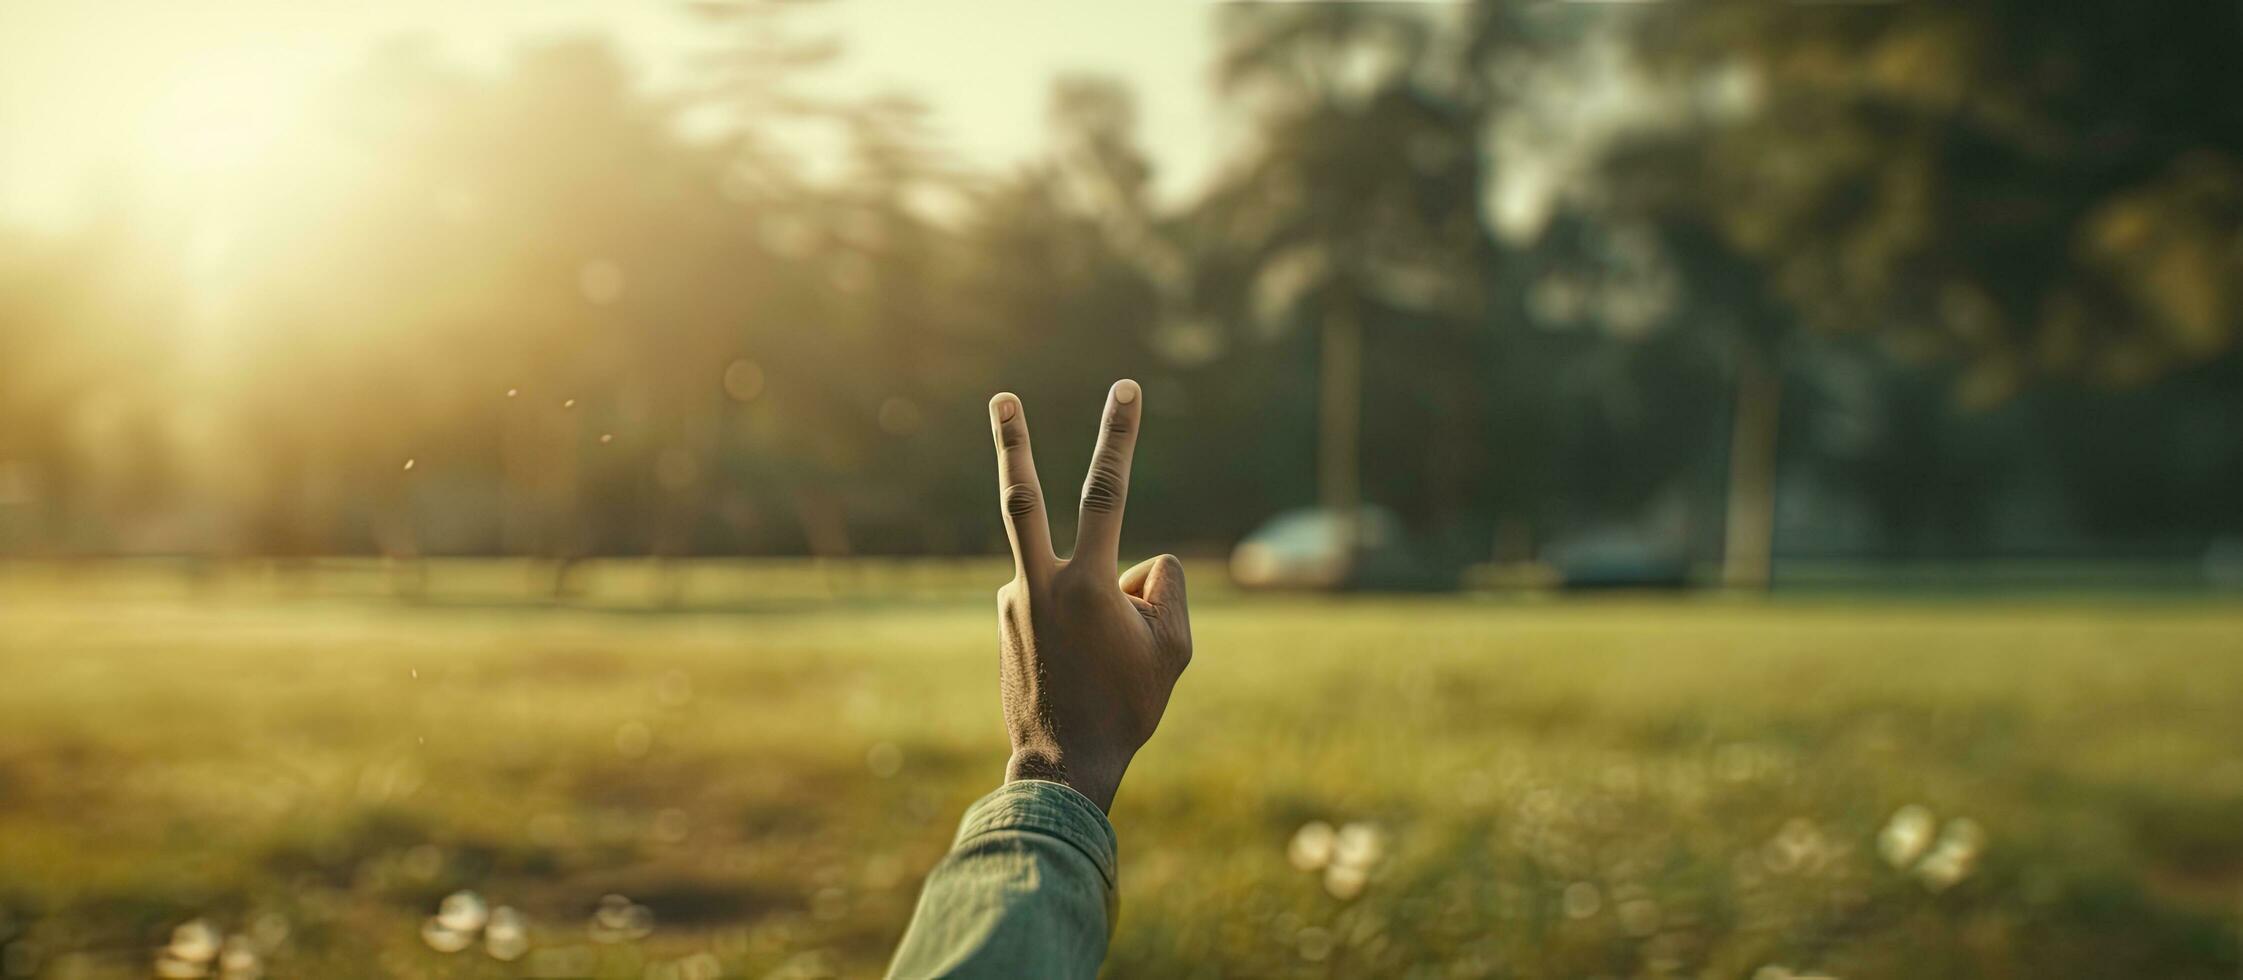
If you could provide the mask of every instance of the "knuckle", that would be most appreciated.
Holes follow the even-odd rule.
[[[1016,517],[1025,516],[1034,512],[1039,505],[1040,501],[1037,489],[1034,485],[1025,483],[1015,483],[1004,488],[1001,497],[1004,510],[1009,514]]]
[[[1121,505],[1125,491],[1123,482],[1118,474],[1111,467],[1101,466],[1092,471],[1085,485],[1082,498],[1082,506],[1085,511],[1106,513],[1118,510]]]
[[[1135,423],[1126,412],[1116,412],[1105,416],[1103,428],[1106,433],[1116,436],[1124,436],[1133,431]]]
[[[1024,428],[1015,425],[1007,424],[1000,429],[1000,444],[1004,449],[1009,451],[1021,449],[1027,445],[1028,437]]]

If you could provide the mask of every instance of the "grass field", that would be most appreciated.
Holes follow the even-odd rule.
[[[1281,599],[1223,595],[1217,570],[1194,568],[1198,657],[1116,802],[1124,884],[1108,974],[1120,977],[2243,977],[2243,607],[2202,602],[1751,603],[1710,600]],[[146,568],[7,569],[0,583],[0,974],[145,977],[180,925],[200,920],[273,977],[582,975],[655,978],[865,975],[879,971],[958,815],[1002,770],[989,594],[1004,574],[988,566],[728,567],[675,576],[589,568],[568,603],[541,600],[522,566],[439,566],[403,600],[378,569],[211,572],[192,579]],[[438,952],[423,930],[445,896],[463,889],[520,912],[528,950]]]

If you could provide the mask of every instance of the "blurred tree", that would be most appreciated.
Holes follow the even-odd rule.
[[[1372,473],[1374,495],[1427,522],[1453,523],[1495,489],[1490,473],[1488,375],[1493,353],[1488,296],[1497,279],[1496,247],[1475,217],[1483,174],[1478,131],[1490,106],[1483,86],[1463,67],[1469,45],[1491,41],[1507,15],[1492,8],[1473,12],[1473,25],[1461,30],[1438,21],[1447,13],[1388,4],[1228,8],[1221,85],[1252,117],[1257,135],[1251,150],[1217,185],[1198,210],[1211,251],[1226,252],[1210,266],[1243,281],[1235,288],[1209,287],[1208,300],[1235,321],[1256,325],[1262,342],[1313,330],[1317,355],[1319,500],[1351,516]],[[1392,394],[1396,401],[1365,404],[1366,389]],[[1365,445],[1374,447],[1375,464],[1366,468]]]
[[[112,209],[78,232],[49,238],[0,234],[0,547],[61,555],[194,545],[176,524],[176,501],[185,490],[170,451],[175,415],[166,405],[176,390],[166,369],[180,352],[171,318],[190,304],[177,265],[162,258],[176,242]]]
[[[0,526],[8,546],[52,551],[216,547],[271,554],[498,552],[544,555],[562,586],[571,560],[593,554],[990,552],[1003,540],[989,503],[982,402],[999,387],[1025,395],[1045,446],[1088,446],[1098,390],[1119,374],[1142,380],[1159,437],[1142,448],[1132,514],[1184,545],[1220,546],[1282,508],[1376,500],[1465,557],[1528,557],[1560,538],[1612,530],[1729,558],[1737,581],[1765,579],[1780,480],[1812,489],[1781,512],[1829,549],[1879,542],[1922,556],[2093,533],[2175,549],[2237,528],[2203,500],[2243,484],[2233,445],[2236,187],[2233,106],[2234,81],[2207,67],[2235,38],[2188,36],[2202,3],[2132,18],[2089,7],[2040,18],[2020,4],[1880,8],[1276,5],[1224,7],[1223,91],[1246,125],[1240,150],[1201,198],[1180,207],[1159,199],[1129,91],[1105,78],[1061,77],[1050,100],[1050,151],[1006,174],[973,174],[948,157],[931,110],[906,98],[816,98],[834,43],[795,36],[785,5],[712,2],[701,86],[655,98],[602,42],[545,43],[486,74],[395,44],[342,81],[248,199],[190,228],[136,210],[57,239],[0,238]],[[1858,366],[1869,340],[1936,367]],[[2182,64],[2128,56],[2175,38]],[[2031,385],[2058,376],[2095,382],[2075,392]],[[1076,467],[1058,448],[1046,476]]]
[[[752,449],[764,473],[733,475],[765,485],[765,509],[791,513],[798,527],[797,545],[820,555],[844,555],[865,545],[880,551],[956,550],[964,545],[951,523],[931,516],[944,502],[957,499],[958,428],[931,425],[933,418],[956,419],[970,397],[972,362],[955,288],[967,262],[958,254],[966,175],[943,152],[924,105],[905,97],[836,98],[807,95],[805,79],[840,53],[838,44],[795,35],[782,5],[706,2],[695,7],[726,42],[705,66],[706,88],[694,95],[695,104],[718,112],[718,146],[731,157],[726,175],[727,217],[751,227],[764,252],[760,264],[786,273],[753,307],[761,328],[740,338],[744,362],[753,366],[758,393],[735,411],[762,416],[747,422],[734,453]],[[833,149],[826,160],[805,158],[805,147]]]
[[[335,522],[365,529],[358,545],[401,556],[421,553],[418,485],[452,504],[447,547],[501,548],[560,560],[670,535],[647,522],[692,519],[691,495],[658,508],[648,493],[682,490],[692,474],[690,421],[707,417],[724,366],[711,330],[735,328],[740,291],[710,287],[730,276],[723,257],[740,252],[740,236],[710,217],[718,200],[716,157],[677,143],[663,109],[635,94],[612,52],[597,43],[568,42],[526,52],[495,82],[452,71],[411,46],[390,49],[337,94],[329,130],[305,138],[334,157],[328,166],[303,166],[270,190],[281,206],[262,210],[246,239],[244,410],[263,430],[276,500],[303,499],[310,541],[354,541]],[[504,526],[462,536],[462,512],[502,517]]]
[[[1176,223],[1150,200],[1150,165],[1136,141],[1134,106],[1127,91],[1106,79],[1068,75],[1054,83],[1047,116],[1050,152],[978,193],[965,244],[973,258],[961,286],[977,332],[974,348],[986,374],[978,390],[983,398],[999,388],[1019,392],[1033,414],[1040,446],[1088,447],[1094,430],[1096,395],[1119,376],[1135,377],[1148,388],[1149,426],[1180,419],[1199,422],[1141,446],[1132,490],[1131,515],[1180,535],[1206,532],[1210,517],[1185,505],[1182,493],[1163,495],[1161,473],[1221,464],[1208,450],[1220,443],[1220,421],[1206,415],[1186,383],[1213,355],[1203,334],[1175,335],[1201,326],[1177,322],[1188,300],[1190,266],[1178,243]],[[1057,500],[1065,497],[1057,482],[1087,460],[1069,459],[1072,448],[1044,450],[1045,480]],[[976,471],[971,484],[975,511],[988,513],[987,474]],[[1061,526],[1072,520],[1072,508],[1054,507],[1053,518]],[[992,519],[986,529],[1000,543],[1002,531]],[[1067,528],[1059,526],[1056,539],[1067,541]]]
[[[1876,333],[1905,358],[1956,360],[1965,366],[1952,391],[1962,406],[1992,406],[2040,376],[2129,385],[2230,350],[2243,302],[2243,255],[2232,246],[2243,219],[2243,78],[2231,70],[2243,54],[2232,5],[2220,2],[2040,4],[1992,0],[1964,5],[1809,6],[1744,3],[1649,9],[1631,27],[1650,90],[1672,93],[1669,111],[1652,115],[1610,145],[1595,208],[1609,220],[1648,220],[1685,243],[1683,262],[1717,262],[1734,273],[1685,275],[1693,289],[1721,288],[1745,327],[1736,344],[1737,412],[1729,558],[1734,579],[1765,582],[1773,459],[1775,403],[1787,325]]]

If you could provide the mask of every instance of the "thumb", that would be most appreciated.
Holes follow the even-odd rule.
[[[1189,663],[1192,645],[1183,565],[1174,555],[1161,555],[1133,567],[1123,577],[1124,592],[1141,599],[1152,610],[1150,615],[1167,650],[1183,662]]]
[[[1134,574],[1140,567],[1145,570],[1139,595],[1157,608],[1175,607],[1175,612],[1182,613],[1186,602],[1184,574],[1181,562],[1175,556],[1165,554],[1148,560],[1130,571]]]
[[[1160,555],[1140,562],[1125,570],[1119,578],[1119,587],[1124,594],[1154,606],[1183,601],[1181,563],[1172,555]]]

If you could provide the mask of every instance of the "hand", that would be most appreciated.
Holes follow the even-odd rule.
[[[1065,783],[1107,810],[1129,761],[1156,729],[1176,681],[1191,658],[1192,646],[1181,563],[1170,554],[1148,560],[1117,576],[1118,546],[1133,451],[1142,413],[1142,391],[1134,381],[1122,380],[1111,388],[1091,469],[1084,485],[1075,548],[1068,560],[1055,557],[1022,403],[1013,393],[1000,393],[990,403],[1003,511],[1016,563],[1015,577],[998,591],[1001,698],[1012,747],[1006,779],[1041,779]]]

